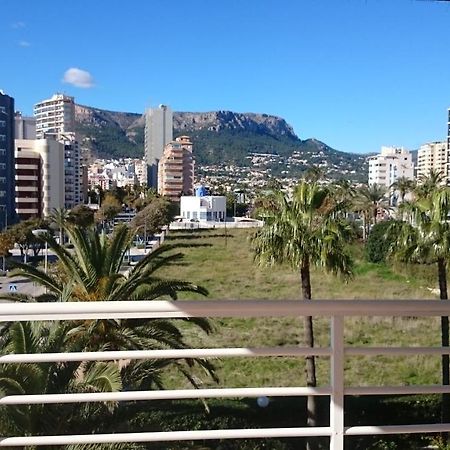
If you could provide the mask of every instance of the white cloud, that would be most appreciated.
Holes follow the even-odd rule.
[[[18,45],[22,47],[30,47],[31,45],[31,43],[27,41],[23,40],[22,40],[18,42]]]
[[[70,68],[64,73],[63,82],[69,84],[82,88],[90,88],[94,86],[94,80],[91,74],[84,70],[77,68]]]
[[[22,21],[19,21],[15,22],[11,24],[12,28],[16,29],[25,28],[26,24]]]

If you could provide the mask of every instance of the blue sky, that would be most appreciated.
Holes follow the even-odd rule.
[[[191,0],[97,0],[62,1],[58,0],[0,0],[0,88],[16,98],[16,108],[26,113],[32,113],[32,105],[56,92],[65,92],[76,97],[78,103],[119,111],[142,112],[146,107],[165,103],[180,111],[206,111],[222,109],[243,112],[257,112],[278,115],[286,119],[301,138],[315,137],[340,150],[355,152],[374,152],[382,145],[403,145],[413,150],[426,141],[445,139],[447,111],[450,103],[450,3],[414,0]],[[70,81],[83,87],[63,82],[64,74],[70,69],[79,69],[89,73],[73,71]]]

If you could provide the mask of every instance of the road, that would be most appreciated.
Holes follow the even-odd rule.
[[[35,296],[44,293],[44,288],[33,283],[22,277],[16,278],[11,278],[3,276],[0,276],[0,291],[2,294],[6,292],[16,292],[22,294],[32,295]],[[16,289],[15,291],[11,291],[11,289]]]

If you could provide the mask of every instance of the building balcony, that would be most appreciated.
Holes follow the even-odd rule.
[[[34,175],[17,175],[16,173],[15,178],[15,180],[30,181],[38,181],[39,179],[39,177]]]
[[[140,432],[135,433],[51,435],[4,437],[0,439],[0,447],[7,448],[36,446],[116,443],[268,438],[327,437],[329,450],[343,450],[346,438],[352,436],[450,432],[450,423],[404,424],[391,424],[359,426],[344,422],[348,397],[361,396],[442,394],[450,392],[450,387],[439,385],[365,386],[364,380],[357,386],[347,386],[344,382],[344,368],[348,357],[374,357],[382,355],[393,357],[409,355],[442,355],[450,353],[449,347],[424,347],[368,346],[356,347],[345,343],[345,318],[382,316],[394,318],[401,317],[450,316],[450,303],[441,301],[334,301],[183,301],[177,302],[155,301],[31,303],[4,303],[0,311],[0,322],[105,319],[214,318],[273,318],[310,316],[330,319],[329,345],[314,348],[293,346],[255,348],[251,347],[147,350],[28,354],[7,354],[0,356],[0,364],[64,362],[75,361],[147,360],[197,358],[245,358],[290,357],[301,358],[311,355],[329,359],[330,377],[328,385],[317,387],[282,387],[278,386],[229,388],[101,392],[58,394],[10,395],[0,398],[0,406],[68,403],[74,405],[90,402],[127,402],[165,400],[228,398],[293,397],[317,396],[329,398],[328,425],[309,428],[300,423],[297,427],[281,427],[233,429]],[[370,334],[370,321],[366,331]],[[244,343],[249,337],[242,336]]]

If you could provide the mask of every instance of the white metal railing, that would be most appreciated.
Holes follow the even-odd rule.
[[[0,322],[14,321],[66,320],[121,318],[243,317],[320,316],[331,317],[331,346],[324,348],[303,348],[299,347],[151,350],[34,354],[9,354],[0,356],[0,363],[25,363],[135,359],[292,356],[318,355],[331,357],[330,386],[316,388],[300,387],[231,388],[217,389],[193,389],[154,391],[138,391],[94,393],[26,395],[13,395],[0,398],[0,405],[96,402],[115,401],[246,397],[303,396],[330,396],[330,427],[306,427],[183,431],[23,437],[0,437],[0,447],[13,447],[94,443],[112,443],[251,438],[330,436],[330,450],[344,450],[344,436],[416,433],[436,433],[450,430],[450,424],[396,425],[344,427],[344,396],[349,395],[435,394],[450,393],[450,386],[402,386],[348,387],[344,385],[344,357],[351,355],[409,355],[422,354],[435,355],[450,354],[450,348],[435,347],[344,347],[344,316],[450,316],[450,302],[440,301],[404,301],[190,301],[170,302],[165,301],[137,302],[133,301],[119,302],[19,303],[2,303],[0,309]]]

